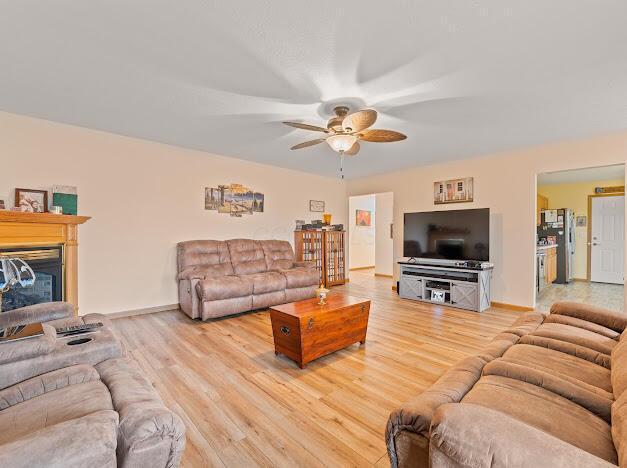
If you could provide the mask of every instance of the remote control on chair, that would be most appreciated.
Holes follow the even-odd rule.
[[[57,335],[65,336],[69,336],[96,331],[96,329],[102,327],[104,323],[98,322],[96,323],[90,323],[58,328],[56,329]]]

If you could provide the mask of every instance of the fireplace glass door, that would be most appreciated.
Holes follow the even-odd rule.
[[[26,306],[44,302],[59,301],[63,300],[63,248],[59,246],[44,247],[4,248],[0,250],[0,256],[8,258],[19,258],[26,262],[33,270],[35,274],[35,281],[33,285],[28,287],[23,287],[18,284],[0,295],[2,299],[0,310],[5,311],[11,310]]]

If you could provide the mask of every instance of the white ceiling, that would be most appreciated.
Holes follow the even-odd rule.
[[[363,143],[361,153],[344,165],[349,178],[566,139],[585,137],[627,128],[627,2],[623,0],[481,0],[381,1],[193,0],[54,0],[0,0],[0,110],[11,112],[337,177],[340,158],[323,144],[293,152],[288,147],[318,136],[280,124],[287,119],[323,124],[330,101],[375,107],[381,114],[375,127],[393,129],[408,134],[408,140],[391,144]]]
[[[551,185],[582,182],[588,182],[616,180],[624,180],[625,176],[625,165],[616,165],[600,167],[571,170],[539,174],[537,181],[538,185]]]

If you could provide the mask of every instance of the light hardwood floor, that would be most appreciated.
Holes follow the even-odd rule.
[[[384,439],[384,432],[389,412],[430,385],[453,363],[478,350],[496,334],[506,328],[519,316],[519,312],[493,308],[481,314],[401,300],[391,289],[392,279],[375,277],[369,271],[351,272],[351,283],[332,289],[372,299],[367,343],[362,346],[356,345],[313,362],[302,371],[290,360],[274,354],[269,313],[262,311],[206,323],[191,320],[179,310],[118,319],[114,323],[131,356],[138,362],[170,408],[182,418],[187,428],[187,445],[183,460],[184,467],[223,466],[236,467],[271,466],[389,466]]]

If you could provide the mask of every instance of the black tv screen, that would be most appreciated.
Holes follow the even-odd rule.
[[[403,256],[407,257],[432,259],[489,261],[489,224],[490,218],[489,209],[475,209],[408,213],[404,214]]]

